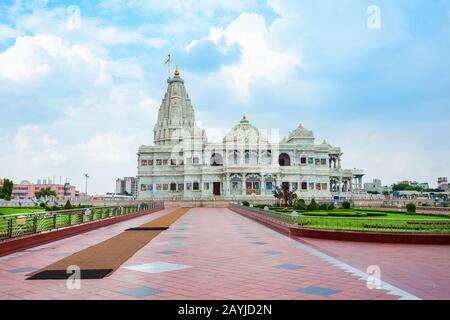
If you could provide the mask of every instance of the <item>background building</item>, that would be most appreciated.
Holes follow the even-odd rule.
[[[440,189],[446,191],[450,191],[450,183],[449,185],[447,177],[439,177],[438,180],[438,189]]]
[[[132,196],[135,197],[137,196],[137,178],[135,177],[125,177],[122,179],[118,178],[116,181],[115,193],[118,194],[127,194]]]
[[[12,194],[12,198],[19,199],[31,199],[35,198],[35,193],[42,189],[49,188],[56,193],[56,198],[73,198],[77,196],[78,192],[75,186],[70,185],[70,183],[59,184],[55,184],[50,180],[38,180],[38,183],[34,184],[24,179],[20,184],[14,184]]]
[[[382,183],[383,182],[379,179],[373,179],[373,181],[372,182],[364,183],[364,191],[368,193],[382,194],[385,192],[391,192],[392,190],[392,188],[387,186],[383,186]]]
[[[414,187],[419,187],[425,190],[431,189],[428,182],[420,183],[416,181],[402,181],[398,183],[408,185]]]

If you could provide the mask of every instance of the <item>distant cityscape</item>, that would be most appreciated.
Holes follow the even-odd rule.
[[[55,198],[61,200],[87,198],[98,198],[116,196],[135,198],[138,196],[138,185],[136,177],[125,177],[121,178],[117,178],[115,182],[114,192],[109,192],[104,195],[90,195],[80,192],[77,187],[66,181],[57,183],[51,179],[38,179],[35,184],[25,179],[19,183],[14,183],[12,193],[12,200],[19,200],[34,199],[37,192],[43,189],[48,188],[56,194]],[[429,182],[422,182],[403,180],[389,186],[383,185],[381,179],[373,179],[373,181],[364,183],[363,190],[369,196],[388,196],[392,198],[407,199],[434,199],[438,198],[444,201],[448,201],[450,194],[450,184],[447,177],[439,177],[437,180],[437,188],[431,188]],[[3,185],[5,179],[0,179],[0,189]]]

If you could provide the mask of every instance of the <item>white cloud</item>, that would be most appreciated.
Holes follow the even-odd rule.
[[[375,178],[380,178],[384,184],[388,185],[405,180],[416,180],[420,182],[429,182],[431,186],[436,185],[437,176],[445,176],[450,170],[450,163],[444,160],[450,158],[450,149],[433,145],[435,137],[433,127],[446,124],[430,124],[424,123],[411,130],[406,129],[400,132],[397,128],[388,127],[378,124],[361,121],[360,123],[350,122],[336,130],[325,132],[328,141],[334,145],[341,147],[344,154],[342,165],[346,168],[352,168],[356,167],[365,170],[365,181],[370,181]],[[450,133],[442,133],[441,138],[450,141]]]
[[[223,66],[220,70],[218,75],[214,75],[214,77],[224,79],[233,90],[244,98],[248,98],[251,82],[264,80],[273,83],[279,84],[287,80],[292,70],[302,65],[299,56],[291,52],[278,50],[273,48],[270,40],[272,29],[266,27],[266,21],[262,15],[251,13],[243,13],[224,28],[211,28],[208,35],[205,39],[195,40],[188,45],[185,49],[189,50],[200,42],[205,40],[214,42],[220,48],[221,41],[225,41],[225,44],[229,47],[237,44],[241,49],[241,60],[236,64]]]
[[[18,36],[22,34],[23,33],[15,29],[13,29],[6,25],[0,24],[0,42],[6,40],[17,37]]]
[[[20,123],[22,115],[17,106],[35,102],[24,112],[35,113],[42,109],[59,111],[55,119],[33,119],[36,125],[20,125],[0,137],[0,166],[9,170],[0,174],[18,181],[25,179],[34,180],[45,177],[59,176],[68,177],[70,181],[78,186],[83,186],[83,172],[91,173],[90,192],[99,193],[113,190],[115,177],[136,175],[136,152],[139,145],[152,142],[152,131],[159,101],[148,94],[140,65],[132,60],[116,60],[101,58],[84,46],[73,44],[57,36],[38,34],[34,36],[19,37],[15,44],[0,54],[0,79],[3,93],[0,98],[0,109],[12,107]],[[16,86],[16,95],[9,92]],[[36,102],[36,96],[41,98]]]
[[[25,36],[16,38],[15,44],[0,54],[0,77],[7,81],[10,81],[18,85],[37,85],[45,83],[46,87],[51,84],[47,81],[52,78],[58,81],[64,81],[73,91],[74,87],[99,86],[107,84],[111,82],[111,77],[106,70],[106,62],[98,58],[87,48],[79,45],[71,45],[66,41],[53,35],[38,34],[34,36]]]
[[[128,28],[114,25],[108,21],[102,19],[85,16],[83,11],[80,12],[80,28],[73,28],[68,22],[70,18],[70,14],[64,6],[52,9],[35,9],[30,13],[25,13],[15,16],[13,20],[17,29],[29,33],[36,34],[40,33],[45,34],[51,34],[77,43],[87,47],[98,55],[105,57],[109,54],[107,47],[119,45],[137,45],[145,47],[160,48],[166,44],[166,40],[161,37],[149,36],[145,31],[138,28]]]

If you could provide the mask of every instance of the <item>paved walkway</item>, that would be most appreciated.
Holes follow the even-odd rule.
[[[138,252],[111,276],[100,280],[82,280],[81,289],[69,290],[65,281],[56,280],[34,281],[24,280],[27,273],[45,266],[81,249],[107,239],[130,227],[144,223],[172,211],[168,209],[70,238],[0,258],[0,299],[386,299],[415,298],[408,290],[413,287],[403,286],[401,273],[396,274],[401,279],[394,284],[385,277],[384,289],[368,289],[363,274],[353,266],[365,271],[364,247],[353,246],[341,248],[343,255],[336,258],[334,249],[340,246],[329,245],[330,250],[321,250],[328,245],[302,243],[285,237],[227,209],[194,208],[187,213]],[[398,270],[408,269],[408,265],[395,260]],[[419,298],[427,297],[419,287],[414,292]],[[449,252],[446,246],[444,251],[435,252],[449,257]],[[403,246],[397,246],[398,251],[403,250]],[[344,259],[348,255],[354,258]]]

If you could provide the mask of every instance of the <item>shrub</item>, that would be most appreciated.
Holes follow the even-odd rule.
[[[342,208],[345,209],[350,209],[351,207],[351,203],[348,201],[344,201],[342,204]]]
[[[335,206],[332,202],[330,205],[329,203],[327,210],[330,210],[331,211],[335,209]]]
[[[295,201],[294,204],[293,208],[296,210],[307,210],[307,207],[304,200],[302,199]]]
[[[412,203],[408,203],[406,206],[407,212],[410,213],[415,213],[416,211],[416,205]]]
[[[319,206],[319,210],[327,210],[328,208],[327,204],[322,204]]]
[[[64,210],[68,210],[73,209],[73,207],[70,202],[70,200],[67,200],[67,201],[64,206]]]
[[[368,212],[366,213],[367,217],[376,217],[387,216],[387,213],[383,213],[379,212],[380,213],[374,212]]]
[[[310,203],[307,207],[307,210],[314,211],[318,210],[319,209],[319,205],[316,202],[314,198],[313,198]]]
[[[249,207],[249,205],[250,205],[248,201],[244,201],[243,200],[242,205],[245,206]]]

